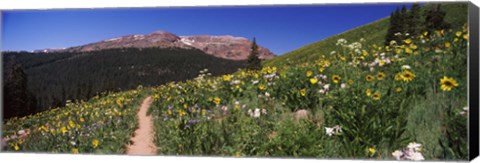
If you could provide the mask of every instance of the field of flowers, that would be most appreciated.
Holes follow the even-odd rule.
[[[86,102],[82,101],[73,103],[69,102],[65,108],[58,108],[25,117],[9,119],[2,127],[2,136],[6,146],[3,150],[9,152],[30,152],[53,153],[86,153],[109,154],[122,154],[125,150],[124,145],[128,143],[130,138],[137,126],[137,111],[139,103],[143,97],[143,90],[139,89],[120,93],[106,94],[102,95],[103,97],[97,96]]]
[[[430,33],[426,32],[416,37],[400,34],[404,42],[391,42],[390,46],[366,45],[364,38],[350,44],[352,40],[338,39],[336,50],[308,62],[290,61],[282,67],[266,66],[260,71],[240,71],[233,74],[216,77],[210,76],[208,70],[203,70],[197,78],[183,82],[171,83],[157,87],[103,95],[84,102],[68,103],[66,107],[54,109],[26,117],[10,119],[1,127],[6,151],[37,152],[117,154],[125,152],[125,147],[137,126],[136,111],[141,101],[149,94],[155,99],[149,111],[154,120],[155,142],[161,155],[199,155],[248,157],[296,157],[419,160],[467,159],[467,117],[468,113],[467,98],[467,30],[465,25],[461,31],[447,30]]]
[[[412,37],[407,34],[397,34],[404,39],[401,43],[391,42],[390,46],[365,45],[363,39],[349,44],[351,40],[339,39],[336,45],[338,49],[328,54],[323,54],[320,59],[299,63],[291,62],[281,67],[265,67],[260,71],[240,71],[234,74],[217,77],[210,77],[207,70],[202,71],[198,78],[184,82],[167,84],[153,89],[154,103],[150,111],[154,118],[155,130],[155,140],[160,154],[171,155],[257,156],[283,157],[352,158],[392,159],[409,160],[467,159],[467,45],[468,35],[465,25],[461,31],[444,30],[431,33],[425,32],[417,37]]]

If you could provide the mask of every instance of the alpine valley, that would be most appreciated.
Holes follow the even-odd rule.
[[[25,95],[10,97],[24,97],[20,99],[4,99],[13,103],[19,103],[28,97],[28,102],[13,108],[5,107],[5,118],[25,115],[65,105],[68,100],[85,100],[103,92],[126,90],[142,86],[154,86],[174,81],[183,81],[196,77],[201,70],[208,69],[209,74],[213,76],[235,72],[240,68],[244,68],[252,43],[247,38],[230,36],[231,35],[219,36],[200,35],[196,36],[180,36],[164,31],[157,31],[144,35],[128,35],[96,42],[84,45],[65,48],[53,48],[37,50],[30,52],[4,52],[3,56],[4,62],[5,89],[11,92]],[[275,55],[269,49],[259,46],[258,50],[260,60],[272,59]],[[19,87],[16,81],[25,81]],[[18,86],[7,85],[14,82]],[[13,106],[7,102],[4,106]],[[16,88],[10,91],[9,88]]]

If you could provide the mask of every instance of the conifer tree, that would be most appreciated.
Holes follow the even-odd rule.
[[[15,56],[10,58],[4,58],[5,62],[4,66],[3,93],[3,118],[7,119],[12,117],[23,116],[30,114],[34,112],[36,103],[35,98],[27,89],[27,77],[25,73],[21,64],[16,61]]]
[[[423,26],[421,20],[421,9],[419,4],[417,3],[416,3],[412,5],[409,12],[409,16],[407,26],[407,32],[414,36],[419,35],[417,34],[421,33],[422,27]]]
[[[409,15],[408,13],[405,5],[402,5],[402,6],[399,16],[399,32],[402,32],[400,33],[405,34],[407,30],[408,24],[409,20],[408,22]]]
[[[451,27],[451,25],[444,20],[445,16],[446,16],[446,12],[441,10],[441,5],[439,4],[434,4],[429,9],[425,11],[425,30],[431,33],[431,32],[436,30],[447,29]]]
[[[258,46],[256,43],[256,39],[254,37],[253,40],[247,62],[247,69],[252,70],[258,70],[262,69],[261,61],[259,57]]]
[[[394,26],[395,16],[394,12],[393,11],[390,15],[390,22],[388,30],[385,38],[385,43],[383,44],[387,46],[391,43],[389,42],[394,39]]]
[[[403,24],[402,26],[401,14],[400,10],[398,8],[395,10],[396,11],[391,13],[389,28],[387,33],[385,41],[385,45],[390,45],[390,42],[393,40],[397,42],[400,40],[398,36],[396,36],[396,33],[402,32]]]

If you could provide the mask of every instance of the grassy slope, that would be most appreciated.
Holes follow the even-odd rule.
[[[387,17],[376,21],[350,30],[339,34],[314,43],[310,44],[298,49],[288,53],[279,56],[267,61],[265,61],[264,65],[274,66],[278,66],[286,64],[289,61],[303,62],[321,57],[323,55],[329,55],[332,50],[336,49],[335,45],[338,39],[343,38],[347,40],[349,44],[350,43],[358,41],[362,38],[366,39],[366,44],[369,45],[373,44],[382,45],[389,26],[389,17]],[[446,3],[442,5],[442,10],[447,12],[445,20],[450,23],[455,24],[460,26],[464,24],[467,20],[466,16],[468,11],[466,3]],[[422,8],[428,7],[427,5]]]
[[[338,39],[342,38],[346,39],[350,43],[357,41],[361,38],[366,39],[366,45],[373,44],[382,45],[384,41],[384,37],[387,33],[389,22],[389,18],[388,17],[357,28],[356,28],[308,45],[296,50],[277,57],[265,62],[264,64],[270,66],[284,66],[290,61],[300,63],[319,58],[323,55],[328,56],[332,50],[336,49],[335,45]],[[426,157],[433,158],[441,153],[442,153],[442,147],[438,144],[438,140],[442,137],[443,119],[436,117],[441,112],[445,112],[445,110],[439,108],[440,95],[429,92],[425,98],[420,98],[415,102],[413,111],[409,115],[408,130],[409,134],[415,135],[416,141],[424,143],[427,152],[425,153]],[[447,3],[442,5],[442,10],[447,13],[445,19],[449,23],[453,24],[453,28],[461,28],[462,25],[467,22],[467,15],[468,11],[466,3]],[[448,157],[443,159],[449,159]]]

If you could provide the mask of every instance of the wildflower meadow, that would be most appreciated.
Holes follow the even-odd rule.
[[[220,77],[211,77],[205,74],[208,70],[203,70],[198,78],[185,82],[168,84],[153,89],[154,105],[150,110],[154,118],[156,134],[155,141],[160,153],[168,155],[190,155],[286,157],[350,158],[416,160],[467,159],[467,81],[467,55],[466,51],[468,35],[465,26],[462,31],[443,30],[432,33],[425,32],[417,37],[408,37],[400,43],[394,42],[387,46],[365,45],[362,40],[351,43],[344,39],[338,39],[337,50],[310,62],[294,63],[282,67],[266,66],[260,71],[242,71]]]

